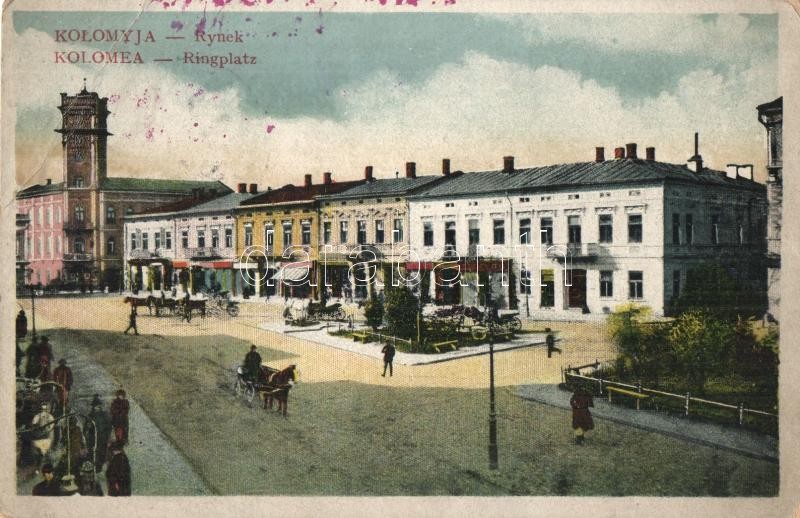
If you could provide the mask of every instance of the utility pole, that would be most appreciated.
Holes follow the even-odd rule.
[[[494,340],[491,320],[488,331],[489,340],[490,364],[490,404],[489,427],[489,468],[493,470],[498,469],[497,423],[496,418],[495,393],[494,370]]]

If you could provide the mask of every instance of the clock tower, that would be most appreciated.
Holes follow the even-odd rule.
[[[61,94],[61,105],[58,107],[62,115],[62,127],[54,130],[62,135],[64,185],[66,189],[79,189],[83,188],[98,189],[106,178],[107,170],[107,138],[110,134],[107,130],[107,118],[110,113],[107,108],[108,98],[100,98],[96,92],[88,92],[84,81],[84,87],[77,95]]]

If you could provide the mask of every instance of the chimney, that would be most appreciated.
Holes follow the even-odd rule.
[[[304,187],[306,188],[310,188],[312,185],[312,175],[310,174],[306,174],[305,177]]]
[[[737,165],[737,176],[750,180],[753,180],[753,164],[745,164],[743,165]]]
[[[605,160],[604,155],[604,147],[596,147],[595,150],[596,154],[595,158],[595,162],[602,162]]]
[[[514,157],[512,156],[504,156],[503,159],[503,172],[508,173],[512,173],[514,170]]]
[[[364,174],[364,179],[368,182],[374,181],[373,180],[373,166],[370,165],[365,167]]]
[[[646,147],[646,160],[649,161],[655,161],[655,147]]]
[[[323,177],[323,183],[324,185],[328,185],[332,184],[332,172],[324,172]]]
[[[256,183],[251,183],[249,186],[249,193],[252,194],[257,194],[258,192]]]
[[[238,183],[237,190],[238,193],[246,193],[247,191],[247,184],[245,183]]]
[[[726,167],[726,175],[727,177],[732,179],[736,179],[738,175],[738,171],[739,165],[737,164],[727,164]]]
[[[694,147],[695,151],[693,156],[689,159],[687,165],[690,170],[694,172],[698,172],[702,171],[703,167],[702,157],[699,153],[699,133],[695,131],[694,140]]]
[[[617,147],[614,151],[614,158],[617,159],[621,159],[625,158],[625,148],[621,147]]]
[[[46,180],[46,185],[51,185],[52,183],[52,179],[48,178]]]
[[[446,177],[450,176],[451,172],[450,167],[450,159],[444,158],[442,161],[442,175]]]
[[[406,178],[416,178],[416,166],[415,162],[406,162]]]
[[[629,143],[627,144],[626,145],[626,157],[629,159],[637,159],[637,144],[635,143]]]

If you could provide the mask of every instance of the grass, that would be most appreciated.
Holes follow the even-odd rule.
[[[701,495],[775,496],[778,488],[778,465],[599,420],[584,447],[573,446],[569,412],[519,399],[508,388],[497,391],[500,470],[487,470],[488,404],[487,390],[379,386],[348,382],[301,383],[290,391],[289,418],[248,406],[232,394],[230,366],[242,360],[249,343],[223,335],[161,338],[157,336],[121,337],[118,332],[54,330],[48,334],[54,339],[89,353],[114,376],[219,494],[269,495]],[[292,362],[290,355],[260,347],[264,362],[281,365]]]

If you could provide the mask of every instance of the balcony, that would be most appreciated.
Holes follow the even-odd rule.
[[[186,254],[192,259],[200,260],[207,259],[218,258],[222,257],[220,252],[218,248],[214,247],[195,247],[193,248],[186,248]]]
[[[136,249],[134,250],[130,250],[129,255],[129,259],[140,259],[138,260],[146,259],[157,258],[161,256],[157,250],[152,251],[141,249]]]
[[[583,261],[595,261],[600,254],[600,245],[596,243],[571,243],[569,244],[563,244],[543,245],[546,257],[552,259],[558,259],[567,257],[572,260]]]
[[[63,253],[63,261],[68,262],[90,262],[94,260],[94,255],[87,253]]]
[[[66,231],[71,231],[76,232],[93,230],[93,226],[90,221],[85,220],[83,221],[71,221],[63,223],[63,229]]]

